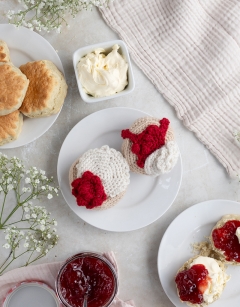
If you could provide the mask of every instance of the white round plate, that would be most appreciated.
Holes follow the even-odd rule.
[[[56,294],[50,287],[45,284],[41,282],[35,281],[31,281],[29,282],[22,282],[18,284],[13,288],[9,292],[4,300],[2,307],[44,307],[63,307],[58,299]]]
[[[58,55],[50,43],[41,36],[35,32],[23,27],[16,29],[15,26],[8,24],[0,24],[0,40],[4,40],[7,44],[9,48],[11,61],[17,67],[30,61],[43,60],[49,60],[53,62],[58,68],[63,74],[64,72],[63,67],[60,59]],[[35,140],[46,132],[50,128],[57,118],[59,113],[56,114],[49,117],[31,119],[31,118],[24,117],[24,121],[22,131],[17,140],[11,142],[1,146],[1,148],[14,148],[25,145]]]
[[[183,264],[194,255],[192,252],[191,244],[204,241],[206,237],[210,235],[212,229],[222,216],[228,214],[240,214],[240,203],[228,200],[210,200],[195,205],[189,208],[176,217],[174,221],[168,227],[163,237],[159,248],[158,257],[158,271],[162,286],[165,292],[169,298],[176,307],[182,307],[188,305],[181,303],[177,295],[175,283],[174,281],[176,273]],[[228,266],[227,273],[232,276],[230,280],[227,284],[219,300],[211,304],[216,307],[223,307],[230,306],[232,307],[239,306],[240,298],[240,285],[239,283],[240,267],[234,266]]]
[[[70,208],[82,219],[88,223],[98,228],[110,231],[122,232],[135,230],[151,224],[164,214],[167,209],[171,206],[178,192],[180,186],[182,175],[181,157],[172,171],[168,174],[155,178],[148,176],[131,173],[130,182],[126,193],[119,203],[112,208],[107,210],[91,210],[77,206],[75,198],[71,193],[68,176],[70,168],[73,162],[89,149],[98,148],[104,145],[108,145],[113,148],[120,151],[122,142],[121,134],[121,130],[129,128],[136,119],[150,115],[135,109],[117,107],[102,110],[92,114],[80,121],[70,132],[66,138],[61,148],[58,160],[58,178],[60,187],[63,195]]]

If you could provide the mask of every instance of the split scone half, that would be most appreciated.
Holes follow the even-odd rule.
[[[123,197],[130,182],[130,172],[128,164],[120,152],[106,145],[99,148],[91,149],[84,153],[78,160],[74,162],[70,169],[69,174],[70,187],[72,192],[76,199],[77,205],[85,207],[88,209],[106,209],[110,208],[119,202],[119,200]]]
[[[170,126],[170,122],[167,118],[159,119],[151,117],[138,118],[129,129],[122,130],[121,135],[123,139],[122,150],[123,155],[126,159],[130,167],[130,170],[136,173],[148,175],[156,177],[157,176],[170,172],[176,164],[179,156],[179,150],[174,138],[174,133]]]
[[[10,56],[9,49],[5,41],[1,40],[0,41],[0,62],[8,62],[12,61],[10,60]]]
[[[23,115],[17,110],[7,115],[1,116],[0,119],[0,145],[3,145],[17,139],[20,133],[21,133],[23,122]]]
[[[225,262],[227,264],[236,265],[240,265],[240,215],[229,214],[222,217],[217,223],[212,230],[210,237],[210,241],[212,245],[212,249],[217,252],[220,257],[221,261]]]
[[[16,67],[10,62],[6,63],[0,62],[0,116],[6,115],[11,113],[20,108],[27,91],[29,83],[29,81],[25,75]]]
[[[58,69],[51,61],[45,60],[41,60],[39,61],[29,62],[21,66],[20,65],[20,70],[26,75],[30,82],[25,98],[20,109],[21,112],[26,116],[32,118],[45,117],[50,116],[59,112],[64,102],[67,92],[67,85],[63,75]]]
[[[225,267],[222,262],[209,257],[197,256],[190,259],[179,269],[175,278],[175,281],[177,289],[177,293],[181,301],[192,307],[203,307],[207,306],[215,301],[219,299],[227,282],[230,278],[225,272]]]

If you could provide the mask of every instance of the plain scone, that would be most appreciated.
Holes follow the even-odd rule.
[[[20,108],[27,91],[29,83],[29,81],[25,75],[16,67],[10,62],[6,63],[0,62],[0,77],[1,75],[0,82],[0,116],[6,115],[11,113]]]
[[[212,249],[213,250],[218,254],[221,261],[227,264],[236,265],[240,266],[240,262],[233,261],[229,261],[225,259],[224,253],[223,251],[215,247],[214,243],[212,239],[212,234],[214,230],[220,228],[228,221],[232,220],[236,220],[240,221],[240,215],[229,214],[224,216],[223,216],[217,223],[212,230],[211,233],[210,237],[209,237]]]
[[[26,75],[30,82],[25,98],[20,109],[21,112],[26,116],[31,118],[44,117],[49,116],[55,114],[59,112],[64,102],[67,92],[67,85],[63,75],[58,69],[51,61],[45,60],[41,60],[39,61],[29,62],[21,66],[20,65],[20,70]]]
[[[0,145],[3,145],[17,139],[22,129],[23,121],[23,115],[17,110],[10,114],[3,116],[0,117]]]
[[[180,298],[178,288],[177,289],[177,293],[181,302],[185,303],[190,306],[193,307],[205,307],[211,304],[217,300],[218,300],[221,295],[221,293],[218,293],[220,294],[214,296],[214,298],[213,302],[209,303],[205,302],[200,304],[193,304],[189,302],[183,302]],[[178,270],[176,275],[180,272],[184,271],[185,270],[189,269],[190,265],[193,261],[194,260],[199,257],[198,255],[196,256],[191,258],[186,262],[184,263],[182,267]],[[220,268],[224,273],[225,271],[225,267],[223,263],[222,262],[215,259],[214,259],[218,264]],[[226,280],[222,290],[225,288],[226,284],[229,279],[229,276]]]
[[[8,62],[12,61],[10,59],[10,55],[8,47],[6,43],[7,42],[5,42],[2,40],[0,40],[0,62]]]

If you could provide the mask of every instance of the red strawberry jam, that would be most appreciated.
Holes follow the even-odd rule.
[[[115,289],[115,281],[113,273],[107,264],[101,260],[90,256],[74,259],[66,265],[61,274],[60,279],[60,293],[64,300],[72,307],[82,307],[83,305],[84,297],[87,292],[88,295],[88,307],[101,307],[106,305],[111,299]]]
[[[212,233],[212,237],[214,244],[215,247],[223,251],[225,257],[227,261],[233,261],[240,262],[240,246],[238,238],[235,234],[238,227],[240,227],[240,221],[236,220],[230,220],[225,223],[221,228],[215,229]]]
[[[203,264],[197,264],[193,265],[190,269],[179,272],[176,277],[175,280],[179,293],[180,298],[182,301],[186,301],[191,303],[194,304],[199,304],[203,303],[204,299],[203,298],[203,294],[207,288],[208,286],[208,282],[210,281],[210,277],[208,275],[208,271]]]

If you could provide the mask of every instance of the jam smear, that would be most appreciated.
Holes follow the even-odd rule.
[[[203,264],[197,264],[195,265],[194,265],[189,269],[178,273],[175,279],[176,284],[179,292],[180,300],[189,302],[193,304],[199,304],[203,303],[204,299],[203,298],[203,294],[207,288],[208,284],[211,279],[208,275],[208,271]]]
[[[88,307],[100,307],[105,305],[110,299],[114,291],[115,286],[115,282],[113,274],[107,264],[100,260],[91,256],[87,256],[82,258],[76,259],[71,262],[66,266],[61,275],[60,280],[60,290],[63,297],[67,303],[73,307],[82,307],[85,293],[88,292]]]
[[[215,229],[214,230],[212,234],[212,237],[214,244],[215,247],[223,251],[225,257],[227,261],[233,261],[240,262],[240,246],[239,241],[236,235],[235,234],[237,228],[240,227],[240,221],[236,220],[230,220],[225,223],[221,228]]]

